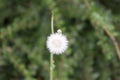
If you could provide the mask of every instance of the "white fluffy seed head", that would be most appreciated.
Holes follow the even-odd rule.
[[[61,54],[67,49],[68,45],[68,41],[66,37],[67,36],[62,35],[64,34],[58,33],[54,33],[56,34],[51,34],[47,39],[47,44],[46,42],[47,46],[47,47],[51,53],[56,54]]]

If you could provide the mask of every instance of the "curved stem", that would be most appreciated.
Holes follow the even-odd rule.
[[[51,21],[51,31],[53,35],[54,33],[54,12],[52,10]]]
[[[50,80],[53,80],[53,68],[54,64],[53,55],[51,52],[50,57]],[[52,11],[51,20],[51,31],[53,35],[54,33],[54,13]]]

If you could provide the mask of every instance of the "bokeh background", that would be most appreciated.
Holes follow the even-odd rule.
[[[54,55],[55,64],[56,66],[54,70],[54,80],[120,80],[120,58],[119,60],[120,49],[120,0],[0,0],[0,80],[49,80],[49,60],[50,54],[46,47],[46,42],[47,36],[51,35],[50,24],[51,12],[53,9],[55,18],[54,22],[55,27],[55,31],[60,28],[67,37],[69,41],[69,47],[65,53],[61,55]]]

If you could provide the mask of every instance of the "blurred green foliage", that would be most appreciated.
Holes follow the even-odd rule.
[[[51,34],[50,28],[50,24],[51,10],[55,11],[55,32],[59,27],[68,38],[69,40],[69,48],[64,54],[60,55],[54,55],[54,58],[56,66],[54,72],[54,80],[120,80],[120,61],[118,57],[118,53],[115,45],[116,43],[119,48],[120,42],[120,0],[0,0],[0,80],[49,80],[49,58],[50,54],[46,48],[46,40],[47,36]],[[114,40],[111,39],[114,38]]]

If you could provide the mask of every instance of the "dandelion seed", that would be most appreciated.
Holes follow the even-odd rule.
[[[56,54],[61,54],[67,49],[68,45],[68,41],[65,35],[63,35],[61,30],[60,29],[56,32],[58,33],[52,34],[50,35],[47,40],[47,47],[51,53]]]

